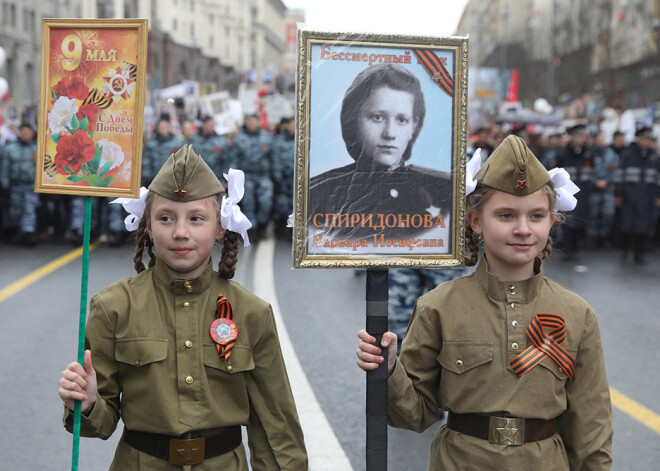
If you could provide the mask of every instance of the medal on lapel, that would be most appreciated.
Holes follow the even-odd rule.
[[[237,335],[237,328],[235,324],[232,320],[221,318],[217,318],[211,325],[210,333],[214,341],[221,346],[225,346],[229,342],[236,339]]]
[[[210,334],[215,343],[220,360],[229,362],[226,369],[230,373],[232,369],[230,362],[230,358],[232,350],[237,338],[238,332],[237,326],[233,321],[233,312],[232,307],[228,300],[221,294],[219,294],[216,302],[215,319],[210,327]]]

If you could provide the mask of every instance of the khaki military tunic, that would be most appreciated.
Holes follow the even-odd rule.
[[[199,277],[191,280],[178,279],[161,260],[157,259],[156,265],[132,278],[121,280],[102,290],[92,298],[86,334],[87,348],[91,349],[98,382],[97,402],[89,415],[81,420],[81,435],[106,439],[114,432],[120,415],[128,430],[179,436],[195,431],[202,431],[237,425],[247,425],[252,470],[307,470],[307,459],[303,437],[281,353],[272,311],[268,304],[238,284],[220,277],[210,264]],[[231,366],[220,360],[209,330],[215,315],[215,301],[221,292],[231,303],[238,336],[230,358]],[[162,459],[136,450],[121,440],[110,470],[182,470]],[[192,470],[248,471],[243,445],[231,452],[207,459]],[[67,410],[64,421],[68,430],[72,429],[73,415]]]
[[[553,470],[605,470],[611,468],[612,413],[598,324],[594,311],[582,298],[556,282],[544,277],[540,260],[536,262],[536,275],[522,282],[503,282],[488,272],[485,256],[473,274],[441,285],[418,300],[396,366],[389,380],[389,424],[421,432],[439,419],[439,408],[459,414],[472,413],[548,420],[558,417],[558,433],[547,439],[518,446],[496,444],[442,427],[432,441],[428,470]],[[572,382],[551,358],[547,357],[537,366],[518,379],[508,363],[532,344],[525,332],[536,313],[554,313],[564,317],[567,335],[562,347],[576,359],[575,374]]]

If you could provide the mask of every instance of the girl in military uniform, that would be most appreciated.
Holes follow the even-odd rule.
[[[125,426],[110,470],[249,470],[241,436],[241,425],[247,426],[252,470],[307,470],[307,458],[301,429],[287,376],[270,305],[230,279],[234,275],[240,232],[247,246],[246,233],[250,225],[236,204],[242,195],[242,171],[229,171],[229,198],[215,175],[190,146],[185,145],[168,159],[149,187],[143,208],[134,208],[126,222],[137,226],[137,249],[133,258],[137,275],[110,285],[92,298],[87,329],[84,368],[74,361],[61,375],[59,393],[65,404],[64,425],[71,432],[75,399],[82,401],[81,435],[108,439],[121,417]],[[222,239],[224,244],[217,273],[211,265],[213,243]],[[146,250],[150,259],[146,269],[142,260]]]
[[[472,235],[483,240],[484,254],[473,274],[442,284],[418,300],[398,358],[394,348],[388,349],[388,418],[390,425],[421,432],[438,420],[440,408],[449,411],[447,424],[438,430],[431,446],[428,470],[605,470],[611,468],[611,405],[598,324],[593,309],[579,296],[543,275],[542,260],[551,253],[550,229],[559,215],[558,210],[571,210],[574,206],[573,194],[577,189],[561,169],[548,173],[519,137],[508,136],[476,173],[476,189],[469,194],[467,203],[469,227],[466,236],[472,255],[466,264],[476,264],[478,249]],[[373,370],[384,361],[374,337],[361,330],[357,364],[364,370]],[[396,345],[396,335],[388,332],[383,337],[381,346]],[[475,187],[473,179],[468,177],[466,194]]]

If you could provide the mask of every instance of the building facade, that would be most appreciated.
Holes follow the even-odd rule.
[[[295,79],[297,71],[297,33],[298,23],[304,22],[305,16],[304,10],[298,9],[288,9],[285,23],[285,51],[283,61],[283,72],[282,76],[284,81],[284,89],[290,91],[295,90]]]
[[[285,20],[288,11],[282,0],[58,0],[45,2],[38,0],[0,0],[0,45],[7,52],[7,62],[0,72],[0,76],[5,77],[10,85],[9,101],[3,105],[12,110],[28,110],[35,115],[39,91],[42,18],[147,18],[149,22],[147,84],[150,89],[170,87],[185,79],[200,81],[208,91],[223,90],[236,91],[240,82],[248,75],[255,78],[253,86],[273,89],[283,69],[285,49]]]
[[[83,0],[70,0],[55,2],[45,2],[38,0],[0,0],[0,46],[4,48],[7,57],[4,67],[0,69],[0,75],[6,79],[9,85],[9,100],[7,104],[14,110],[27,110],[29,119],[33,121],[36,117],[36,106],[38,101],[40,74],[41,48],[41,18],[64,17],[88,17],[94,14],[93,6],[90,2]],[[18,119],[19,115],[10,117]]]
[[[660,40],[660,0],[469,0],[457,29],[459,35],[470,34],[470,63],[472,67],[518,68],[520,72],[520,99],[531,101],[539,97],[545,97],[554,105],[568,102],[582,96],[593,94],[600,95],[607,104],[628,107],[645,106],[660,99],[660,69],[658,65]]]

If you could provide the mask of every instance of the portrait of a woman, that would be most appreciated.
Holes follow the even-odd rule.
[[[340,116],[342,137],[348,153],[354,162],[348,165],[332,169],[312,177],[309,182],[308,231],[323,231],[326,236],[362,239],[385,232],[390,236],[415,236],[431,229],[420,221],[436,221],[438,216],[449,219],[451,203],[451,177],[449,173],[414,165],[406,165],[412,154],[415,142],[424,123],[426,108],[420,80],[402,65],[387,63],[369,66],[358,74],[346,91],[342,101]],[[388,222],[398,221],[396,226],[374,228],[378,215],[389,216]],[[327,227],[334,214],[353,222],[339,227]],[[362,224],[372,220],[374,224]]]

